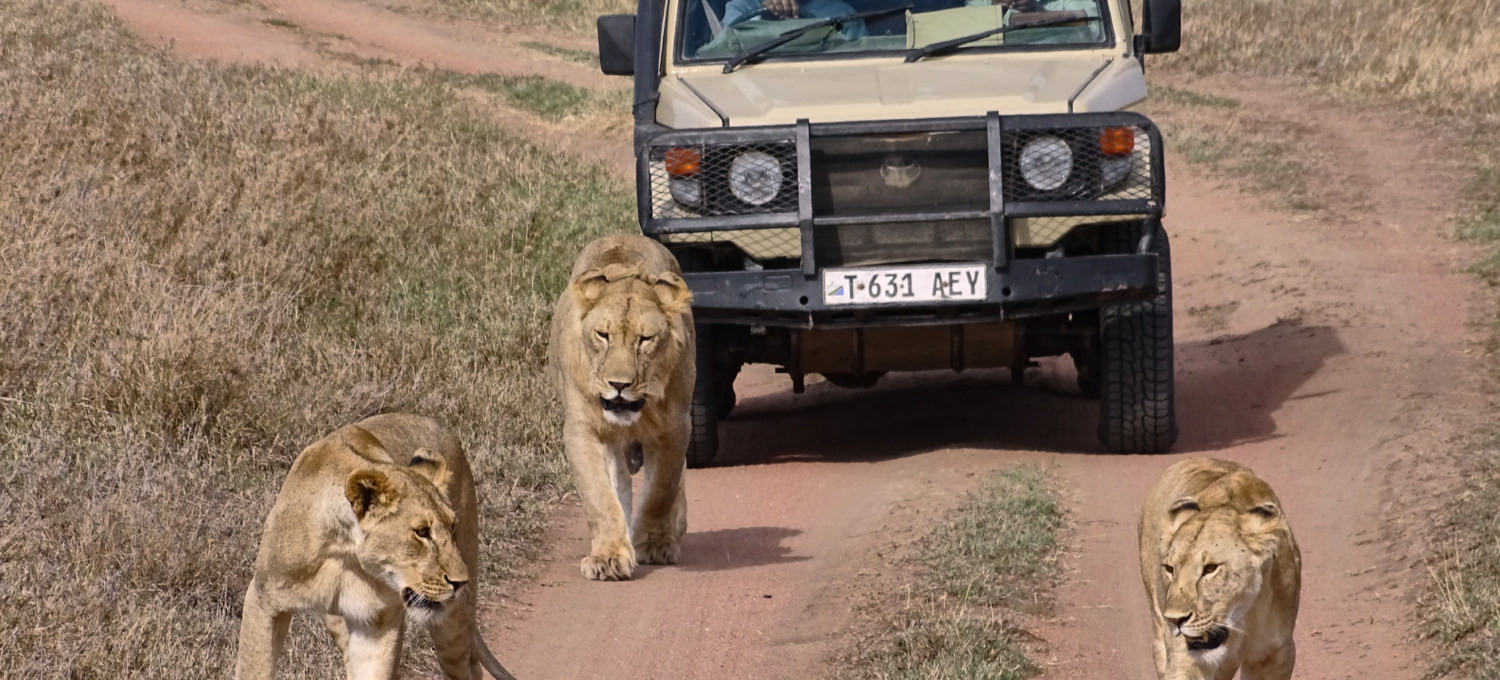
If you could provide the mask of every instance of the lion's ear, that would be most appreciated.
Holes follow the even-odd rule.
[[[452,478],[452,474],[445,456],[437,450],[426,448],[420,448],[414,454],[409,464],[410,468],[419,475],[427,479],[441,492],[446,496],[446,491]]]
[[[687,310],[692,301],[692,295],[685,281],[679,276],[672,272],[665,272],[657,276],[653,284],[653,288],[659,300],[664,312],[670,315],[679,314]]]
[[[396,503],[400,497],[399,491],[384,472],[374,469],[363,469],[351,473],[346,479],[345,494],[358,519],[363,519],[371,510],[388,507]]]
[[[570,286],[570,292],[573,296],[580,310],[585,312],[592,307],[602,294],[608,283],[608,279],[603,269],[595,268],[584,272],[574,279]]]

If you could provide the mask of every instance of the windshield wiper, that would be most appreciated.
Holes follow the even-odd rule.
[[[748,61],[800,37],[816,29],[833,26],[856,20],[871,19],[910,10],[912,5],[903,6],[846,15],[827,19],[795,29],[755,46],[749,48],[730,59],[724,66],[723,73],[731,73],[734,69]]]
[[[921,47],[909,51],[903,63],[911,63],[932,54],[947,51],[984,38],[1017,30],[1055,26],[1090,21],[1098,21],[1099,17],[1089,17],[1083,11],[1071,10],[1073,11],[1047,12],[1048,16],[1023,23],[1014,23],[1018,21],[1025,21],[1024,15],[1018,16],[1011,25]]]

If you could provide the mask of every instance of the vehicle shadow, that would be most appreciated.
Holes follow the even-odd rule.
[[[676,568],[687,571],[722,571],[767,565],[806,561],[810,556],[793,556],[791,547],[782,544],[785,540],[803,533],[800,529],[758,526],[695,532],[690,531],[682,538],[682,553]]]
[[[1028,373],[1026,386],[1012,387],[1006,369],[978,370],[955,374],[944,371],[887,376],[879,386],[865,390],[846,390],[825,383],[811,386],[801,396],[786,390],[740,401],[732,416],[720,424],[720,447],[715,466],[751,465],[795,461],[838,462],[875,462],[949,447],[966,447],[1090,454],[1104,453],[1096,437],[1099,403],[1079,394],[1070,360],[1064,356]],[[1179,344],[1176,349],[1178,421],[1182,433],[1174,453],[1204,452],[1278,436],[1273,414],[1333,357],[1346,351],[1334,328],[1300,326],[1283,322],[1247,334]]]

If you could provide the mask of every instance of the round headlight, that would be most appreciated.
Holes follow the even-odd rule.
[[[731,191],[736,198],[750,205],[759,206],[770,202],[776,197],[782,187],[783,175],[779,161],[768,153],[757,151],[752,151],[737,156],[730,164],[728,179]]]
[[[1022,148],[1019,164],[1020,171],[1026,182],[1036,189],[1042,191],[1053,191],[1063,186],[1071,173],[1073,165],[1073,158],[1071,150],[1065,142],[1054,136],[1041,136],[1032,139]]]

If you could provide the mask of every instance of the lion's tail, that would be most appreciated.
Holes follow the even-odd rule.
[[[499,662],[488,648],[483,638],[476,629],[473,635],[473,644],[474,652],[478,657],[481,664],[494,680],[517,680]]]

